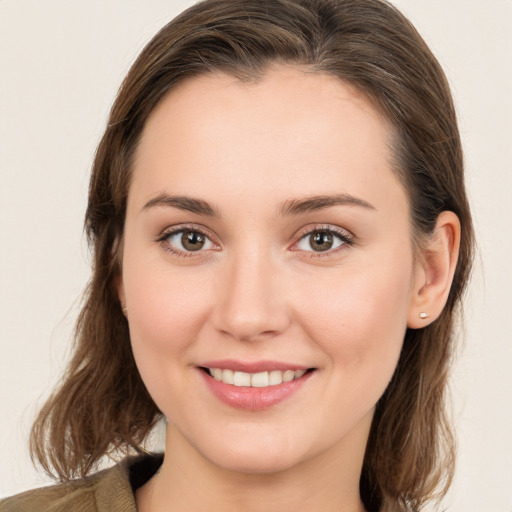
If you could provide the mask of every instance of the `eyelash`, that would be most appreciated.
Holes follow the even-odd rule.
[[[298,240],[292,245],[295,246],[307,237],[315,233],[327,233],[333,235],[342,242],[338,247],[324,251],[303,251],[311,254],[306,257],[313,258],[318,258],[330,256],[349,246],[354,245],[355,241],[353,235],[345,230],[328,225],[314,225],[313,228],[309,227],[300,232]],[[163,247],[168,252],[176,256],[183,258],[188,258],[196,256],[195,252],[201,253],[205,251],[184,251],[174,248],[168,241],[172,236],[185,231],[189,231],[200,234],[207,238],[213,244],[219,246],[212,239],[213,237],[206,231],[195,225],[183,225],[169,231],[165,231],[156,239]],[[291,250],[297,251],[296,248]]]
[[[170,237],[179,233],[186,231],[190,231],[195,233],[199,233],[216,245],[212,240],[212,236],[206,231],[195,225],[183,225],[174,229],[164,232],[157,238],[157,242],[161,244],[166,251],[176,256],[183,258],[188,258],[196,256],[195,251],[184,251],[174,248],[168,241]],[[204,252],[202,251],[196,251],[199,252]]]
[[[314,233],[327,233],[333,235],[342,242],[338,247],[324,251],[304,251],[310,253],[307,257],[312,258],[318,258],[331,256],[340,251],[346,249],[346,247],[354,245],[355,241],[354,235],[343,229],[330,225],[315,225],[311,228],[309,227],[300,232],[298,240],[292,245],[296,245],[306,238],[310,236]]]

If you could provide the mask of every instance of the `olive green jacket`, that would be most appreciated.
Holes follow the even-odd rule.
[[[134,490],[141,486],[155,474],[162,462],[162,455],[130,457],[111,468],[81,479],[29,491],[0,501],[0,512],[136,512]]]

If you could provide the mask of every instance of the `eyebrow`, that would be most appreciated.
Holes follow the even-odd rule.
[[[343,193],[342,194],[328,195],[321,195],[308,197],[301,199],[297,199],[285,201],[279,212],[281,216],[294,215],[298,215],[304,213],[326,209],[335,206],[358,206],[367,209],[376,210],[376,208],[365,200]]]
[[[365,200],[343,193],[341,194],[312,196],[301,199],[288,200],[283,203],[279,211],[279,216],[299,215],[304,213],[326,209],[335,206],[357,206],[372,210],[376,210],[376,208]],[[141,210],[145,210],[157,207],[171,207],[210,217],[222,218],[218,208],[203,200],[185,196],[170,195],[163,193],[147,202]]]
[[[172,207],[201,215],[220,218],[221,216],[219,211],[213,206],[204,200],[192,198],[187,196],[174,196],[163,193],[152,199],[145,204],[142,210],[150,209],[156,207]]]

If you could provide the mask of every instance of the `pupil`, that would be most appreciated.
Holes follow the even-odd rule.
[[[200,249],[204,246],[205,241],[204,236],[200,233],[192,231],[185,231],[182,236],[182,240],[181,241],[184,248],[191,251],[196,251]]]
[[[333,243],[333,238],[331,233],[325,232],[317,232],[311,236],[311,245],[314,250],[319,251],[325,251],[331,248]]]

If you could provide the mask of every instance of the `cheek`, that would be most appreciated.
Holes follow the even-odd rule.
[[[170,366],[186,363],[187,350],[196,337],[208,314],[207,291],[201,283],[208,282],[195,272],[194,279],[185,279],[182,272],[177,272],[164,261],[149,261],[133,251],[128,253],[123,265],[123,283],[127,302],[131,341],[136,362],[145,382],[147,377],[153,379],[156,373],[170,371]],[[161,361],[167,362],[164,366]]]
[[[127,300],[130,304],[128,316],[132,349],[138,370],[149,393],[158,407],[170,421],[174,416],[185,417],[189,408],[183,405],[193,403],[196,398],[192,387],[186,384],[191,366],[190,348],[196,341],[206,316],[204,294],[196,286],[186,286],[191,282],[180,278],[179,274],[172,274],[160,268],[142,272],[127,267],[125,285]]]
[[[398,360],[406,329],[410,297],[411,277],[402,271],[394,270],[394,266],[383,266],[360,269],[353,268],[340,271],[337,275],[326,277],[324,288],[319,281],[301,304],[303,329],[307,331],[309,335],[330,358],[332,366],[339,369],[345,374],[352,373],[360,380],[360,384],[366,383],[379,386],[386,385],[393,373]],[[382,268],[386,268],[386,272],[382,272]]]

